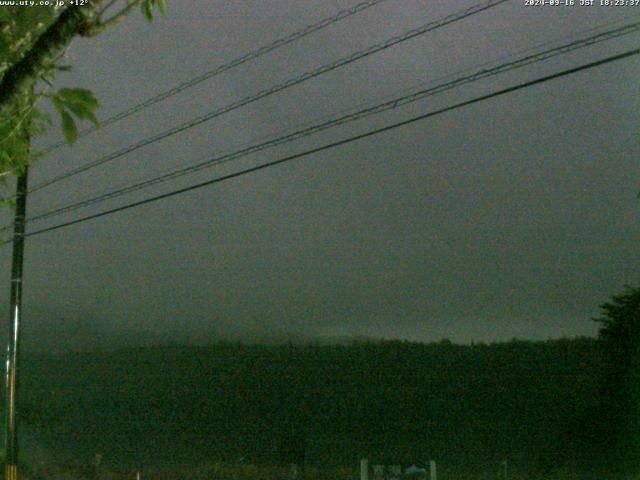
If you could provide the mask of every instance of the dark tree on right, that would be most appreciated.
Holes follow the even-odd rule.
[[[600,418],[593,420],[600,425],[602,456],[605,466],[617,473],[628,474],[640,474],[640,288],[626,287],[622,293],[614,296],[610,301],[601,305],[601,316],[594,320],[600,324],[599,337],[602,359],[602,405]]]

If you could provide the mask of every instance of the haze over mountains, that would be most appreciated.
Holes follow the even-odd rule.
[[[164,345],[209,345],[221,342],[239,342],[247,344],[278,345],[291,343],[298,345],[312,344],[329,345],[343,345],[386,339],[412,340],[403,337],[354,334],[326,334],[315,331],[301,332],[285,328],[279,329],[268,325],[252,328],[234,326],[228,321],[212,320],[208,322],[195,322],[195,327],[186,320],[184,329],[163,330],[143,329],[118,325],[114,327],[112,322],[89,315],[69,315],[52,317],[38,317],[36,322],[25,322],[23,329],[23,350],[27,352],[57,354],[69,352],[111,351],[124,348],[144,347]],[[446,336],[433,341],[447,340]]]

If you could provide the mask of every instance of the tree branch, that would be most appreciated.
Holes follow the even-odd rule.
[[[96,7],[103,0],[91,0],[88,4],[79,7],[69,6],[40,37],[22,59],[8,69],[0,82],[0,111],[4,110],[15,96],[34,84],[43,71],[54,63],[54,59],[71,41],[75,35],[83,35],[91,29]]]

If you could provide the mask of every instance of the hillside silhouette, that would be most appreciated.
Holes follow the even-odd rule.
[[[395,341],[361,341],[346,345],[251,345],[224,343],[206,347],[172,346],[125,349],[112,352],[25,356],[21,390],[30,431],[48,445],[55,445],[55,455],[89,459],[99,452],[107,464],[133,466],[169,464],[190,465],[216,460],[271,465],[292,460],[286,456],[297,450],[307,465],[356,465],[361,457],[408,462],[436,459],[443,468],[473,475],[494,474],[503,460],[508,460],[510,468],[525,475],[554,472],[563,468],[590,468],[589,461],[599,444],[589,436],[587,425],[600,405],[598,341],[590,338],[538,342],[522,341],[464,346],[447,342],[424,344]]]

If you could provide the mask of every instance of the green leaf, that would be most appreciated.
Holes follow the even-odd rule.
[[[61,113],[62,123],[62,128],[64,136],[68,144],[73,144],[77,140],[78,134],[77,127],[74,120],[69,113],[63,110]]]
[[[71,104],[71,103],[84,106],[88,111],[94,111],[100,106],[92,91],[87,89],[75,88],[72,89],[68,88],[63,88],[58,91],[58,95],[63,99],[66,104]]]
[[[66,108],[80,119],[90,121],[97,126],[98,120],[95,115],[94,111],[98,108],[99,104],[94,95],[90,90],[84,89],[70,89],[66,88],[60,90],[56,96],[52,97],[54,104],[59,112]]]
[[[87,120],[91,122],[97,127],[99,126],[99,121],[98,119],[93,112],[85,112],[84,117],[79,117],[85,120]]]
[[[156,0],[158,9],[162,15],[165,15],[166,11],[166,0]]]
[[[83,106],[83,105],[71,103],[65,103],[65,106],[79,118],[79,119],[91,121],[93,123],[97,126],[98,125],[98,121],[94,113]]]
[[[10,165],[11,161],[11,157],[10,156],[6,151],[2,150],[0,150],[0,166],[1,164],[3,170],[7,169],[7,165]]]
[[[152,12],[152,5],[151,0],[143,0],[143,1],[141,5],[141,9],[144,16],[149,22],[151,22],[153,17]]]
[[[52,95],[51,100],[56,110],[61,114],[64,112],[64,102],[57,96],[53,96]]]

